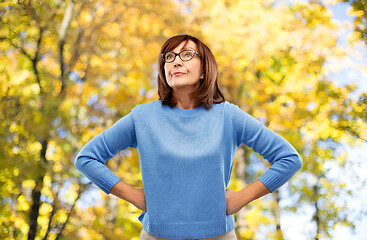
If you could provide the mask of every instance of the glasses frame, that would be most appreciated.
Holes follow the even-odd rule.
[[[201,58],[200,54],[194,50],[190,49],[185,49],[187,50],[182,50],[182,51],[178,53],[172,52],[166,52],[161,54],[161,57],[164,63],[170,63],[174,62],[177,56],[179,56],[179,58],[183,61],[189,61],[193,59],[196,53],[196,55],[197,55]],[[181,55],[182,52],[184,52],[187,51],[194,52],[193,56],[191,56],[193,57],[187,60],[183,60],[180,55]],[[164,58],[166,54],[168,54],[169,53],[173,53],[175,56],[172,61],[167,62],[166,60],[165,62],[165,58]]]

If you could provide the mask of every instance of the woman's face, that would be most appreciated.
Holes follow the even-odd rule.
[[[191,60],[187,61],[182,61],[178,55],[173,62],[169,63],[165,63],[164,67],[166,80],[169,86],[176,90],[186,90],[193,91],[199,85],[200,79],[202,72],[201,61],[200,57],[195,53],[194,56]],[[181,43],[177,47],[169,52],[179,53],[183,50],[193,50],[197,51],[197,46],[193,41],[189,40],[184,48],[185,41]]]

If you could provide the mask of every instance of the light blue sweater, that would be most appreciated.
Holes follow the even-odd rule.
[[[180,239],[187,238],[207,238],[223,234],[235,228],[234,215],[226,215],[226,204],[225,191],[230,179],[235,154],[238,147],[244,143],[269,161],[273,165],[258,179],[273,192],[291,178],[302,166],[301,159],[295,149],[282,137],[267,128],[261,123],[235,105],[227,102],[216,104],[208,111],[202,106],[192,109],[170,108],[159,100],[135,106],[130,113],[122,118],[113,125],[89,141],[82,149],[76,159],[75,166],[79,170],[96,185],[108,194],[110,190],[120,179],[111,172],[105,165],[106,161],[127,147],[137,148],[139,154],[141,170],[147,206],[147,212],[142,212],[139,217],[144,229],[150,234],[157,237]]]

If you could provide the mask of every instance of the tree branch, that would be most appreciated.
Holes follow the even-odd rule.
[[[43,239],[43,240],[47,240],[49,232],[51,231],[51,225],[54,215],[56,212],[56,205],[57,199],[56,201],[57,195],[56,193],[54,196],[54,199],[52,207],[52,211],[49,218],[49,221],[46,233]]]
[[[60,93],[63,94],[65,87],[66,83],[66,79],[64,59],[63,50],[64,50],[65,42],[66,35],[70,25],[73,13],[74,1],[75,0],[71,0],[68,5],[66,9],[65,13],[59,32],[59,52],[60,62],[61,80],[62,84]]]
[[[34,74],[35,74],[37,82],[39,86],[41,96],[42,94],[43,96],[43,89],[41,85],[39,73],[37,67],[37,65],[39,61],[40,52],[41,44],[44,28],[42,27],[40,27],[39,38],[38,36],[36,51],[34,58],[32,60]]]
[[[8,41],[10,45],[17,49],[18,50],[30,60],[32,61],[33,58],[27,53],[25,49],[20,46],[16,45],[18,44],[13,43],[11,39],[6,37],[2,37],[4,36],[0,37],[0,41]]]
[[[82,193],[84,192],[85,186],[83,185],[81,185],[78,191],[78,194],[70,208],[70,210],[68,212],[66,221],[64,222],[59,230],[59,232],[55,240],[59,240],[62,237],[63,233],[64,230],[72,214],[72,212],[77,202],[80,198]]]

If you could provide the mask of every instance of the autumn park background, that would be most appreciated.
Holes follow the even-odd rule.
[[[74,168],[75,157],[84,144],[130,111],[135,105],[158,99],[156,78],[158,53],[162,44],[171,36],[186,33],[196,36],[209,46],[215,55],[219,69],[219,85],[227,100],[236,104],[287,139],[301,154],[304,166],[291,181],[274,193],[252,203],[236,214],[236,232],[239,239],[342,239],[340,233],[347,233],[347,239],[367,239],[367,210],[366,177],[361,173],[366,164],[366,154],[355,154],[355,149],[361,152],[366,148],[367,132],[367,60],[366,0],[317,0],[303,1],[259,0],[255,1],[225,0],[97,0],[63,1],[59,0],[27,1],[5,0],[0,3],[0,215],[0,239],[120,239],[138,239],[142,227],[137,218],[140,211],[130,204],[100,191]],[[244,145],[237,152],[230,188],[239,190],[259,177],[268,167],[267,162]],[[107,163],[110,169],[128,183],[136,187],[142,187],[138,154],[135,149],[125,149]],[[349,21],[336,21],[333,9],[343,10]]]

